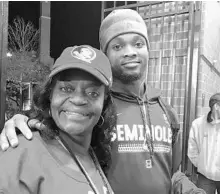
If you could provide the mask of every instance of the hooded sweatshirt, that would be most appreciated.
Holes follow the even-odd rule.
[[[207,114],[196,119],[192,122],[192,126],[190,130],[188,145],[188,156],[192,163],[197,167],[198,171],[209,179],[216,181],[220,181],[220,154],[219,149],[220,143],[219,138],[220,140],[220,125],[219,123],[215,124],[207,122]]]
[[[158,99],[161,94],[160,90],[147,86],[143,100],[138,97],[112,91],[117,110],[117,125],[113,134],[112,165],[108,175],[108,179],[115,193],[116,194],[132,194],[136,193],[141,194],[171,194],[171,185],[172,169],[173,165],[172,160],[172,156],[175,155],[179,158],[177,163],[179,167],[181,156],[181,151],[178,149],[174,149],[177,154],[172,154],[172,131],[166,115],[159,103]],[[153,149],[152,160],[151,158],[148,146],[144,146],[144,141],[146,131],[149,139],[150,133],[152,138]],[[144,117],[147,121],[146,128],[144,128]],[[151,128],[149,127],[149,123],[151,123]]]

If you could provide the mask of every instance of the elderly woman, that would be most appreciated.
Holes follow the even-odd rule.
[[[45,126],[43,130],[35,133],[32,141],[27,141],[23,136],[19,137],[20,146],[16,149],[11,149],[7,152],[0,152],[0,193],[20,193],[63,194],[94,194],[109,194],[113,193],[111,188],[105,176],[109,167],[111,160],[110,152],[111,148],[110,144],[112,131],[116,121],[116,115],[109,92],[112,82],[112,76],[110,63],[106,57],[101,51],[86,45],[72,47],[66,48],[61,55],[56,61],[47,81],[37,90],[34,96],[34,108],[30,118],[36,118],[42,122]],[[86,56],[84,56],[84,50],[86,50]]]

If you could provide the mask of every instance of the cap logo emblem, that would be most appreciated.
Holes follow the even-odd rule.
[[[129,29],[133,27],[133,25],[132,24],[128,22],[127,25],[127,29]]]
[[[79,59],[86,62],[91,63],[91,61],[95,59],[96,57],[96,52],[91,48],[87,46],[76,46],[76,48],[75,46],[71,52],[71,55],[75,58]]]

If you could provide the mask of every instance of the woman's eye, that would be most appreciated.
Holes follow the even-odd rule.
[[[68,93],[72,92],[72,88],[68,87],[61,87],[61,91],[66,92],[64,93]]]
[[[92,98],[96,98],[100,95],[99,94],[98,92],[88,92],[88,95],[92,97]]]

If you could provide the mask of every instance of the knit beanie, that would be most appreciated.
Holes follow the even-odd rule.
[[[212,108],[215,103],[220,103],[220,93],[217,93],[215,94],[210,97],[209,104],[210,108]]]
[[[112,11],[102,22],[100,28],[99,35],[99,39],[101,47],[101,50],[105,53],[108,45],[111,40],[120,35],[128,33],[136,33],[141,35],[146,39],[148,50],[149,48],[149,43],[147,29],[145,22],[138,12],[130,9],[119,9]]]

